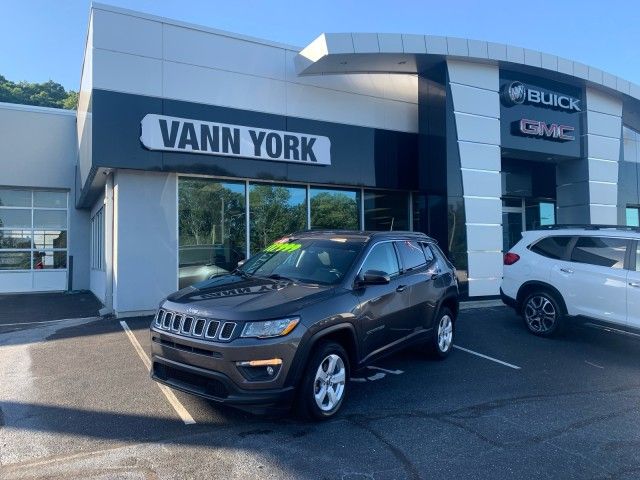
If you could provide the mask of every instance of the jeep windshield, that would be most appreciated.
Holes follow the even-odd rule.
[[[290,280],[305,283],[332,285],[339,283],[349,270],[364,245],[364,241],[336,237],[334,238],[299,238],[291,238],[279,240],[245,262],[243,266],[237,269],[237,274],[264,277],[282,280]]]

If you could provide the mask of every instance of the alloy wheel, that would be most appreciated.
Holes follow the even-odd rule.
[[[346,368],[343,360],[338,354],[330,354],[323,359],[317,370],[314,382],[314,396],[316,404],[320,410],[327,412],[333,410],[341,401],[344,394],[346,377]]]
[[[437,333],[438,347],[443,353],[448,351],[451,346],[453,338],[453,324],[450,315],[444,315],[440,320]]]
[[[540,333],[546,333],[553,329],[557,319],[557,312],[553,303],[544,295],[533,295],[526,303],[524,311],[525,320],[528,326],[533,332]]]

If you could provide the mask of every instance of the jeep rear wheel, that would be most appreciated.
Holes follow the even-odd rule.
[[[316,419],[327,419],[333,417],[340,409],[346,396],[350,369],[348,355],[342,346],[333,342],[322,342],[314,350],[302,380],[299,398],[299,410],[302,415]]]
[[[437,359],[443,359],[448,356],[453,347],[454,335],[455,331],[454,326],[455,318],[451,310],[445,307],[441,309],[436,318],[434,324],[434,331],[429,343],[429,349],[431,356]]]

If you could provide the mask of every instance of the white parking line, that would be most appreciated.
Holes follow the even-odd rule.
[[[604,369],[605,367],[585,360],[585,363],[589,365],[600,369]]]
[[[169,402],[183,422],[188,425],[196,423],[194,419],[173,393],[167,386],[156,383]],[[120,321],[120,323],[136,352],[149,372],[151,369],[151,361],[144,351],[144,350],[134,335],[125,321]]]
[[[404,371],[400,370],[391,370],[375,366],[368,366],[367,369],[379,370],[379,371],[391,374],[399,375],[404,373]]]
[[[521,367],[514,365],[492,357],[483,354],[466,348],[461,347],[457,345],[454,345],[453,348],[463,351],[468,353],[494,362],[513,369],[520,370]]]

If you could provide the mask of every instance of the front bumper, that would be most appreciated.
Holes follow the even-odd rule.
[[[252,407],[288,408],[293,400],[294,390],[294,383],[289,375],[300,340],[306,329],[301,324],[286,337],[262,340],[238,338],[229,342],[217,342],[185,336],[152,327],[150,333],[151,338],[152,362],[151,376],[154,380],[176,389],[214,401],[231,405]],[[282,363],[272,378],[255,380],[248,377],[236,363],[254,360],[274,359],[281,359]]]
[[[174,361],[154,355],[151,373],[151,379],[175,389],[220,403],[249,408],[254,407],[280,409],[286,409],[291,406],[294,394],[294,386],[276,389],[252,390],[241,389],[235,384],[223,373],[200,368]]]

